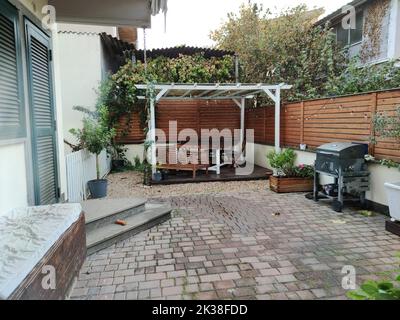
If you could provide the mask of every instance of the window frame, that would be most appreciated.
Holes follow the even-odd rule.
[[[364,39],[364,29],[365,17],[364,10],[361,9],[356,12],[356,25],[357,23],[357,19],[361,13],[362,15],[361,34],[361,40],[353,42],[352,44],[351,39],[351,32],[354,30],[350,28],[347,31],[347,42],[348,43],[344,44],[343,48],[347,48],[349,47],[356,46],[362,43]],[[339,43],[338,38],[338,36],[339,28],[343,28],[342,27],[341,23],[340,23],[336,25],[335,30],[336,39],[336,43]],[[356,27],[357,29],[357,24]]]

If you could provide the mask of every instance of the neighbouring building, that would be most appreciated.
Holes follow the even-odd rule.
[[[337,41],[343,48],[347,47],[349,50],[349,57],[359,56],[363,64],[368,63],[381,63],[386,61],[400,58],[400,0],[354,0],[347,5],[354,7],[356,15],[355,20],[355,29],[344,27],[342,22],[349,12],[345,7],[339,9],[321,20],[316,24],[319,26],[325,26],[328,22],[336,36]]]
[[[44,205],[68,200],[64,151],[63,106],[63,85],[61,79],[69,76],[63,75],[66,71],[61,69],[61,60],[65,58],[64,51],[74,52],[80,50],[79,45],[85,45],[84,41],[69,48],[59,42],[57,27],[50,29],[42,27],[42,19],[48,12],[44,6],[51,5],[56,9],[56,21],[62,23],[73,23],[98,25],[132,27],[151,27],[151,3],[158,0],[115,0],[111,1],[99,0],[94,7],[93,1],[68,0],[0,0],[0,174],[0,215],[13,208],[38,205]],[[88,79],[84,65],[78,75],[79,79]],[[100,68],[100,62],[87,60],[91,63]],[[71,94],[80,95],[79,91]],[[72,83],[78,79],[71,78]],[[74,68],[73,62],[69,67]]]

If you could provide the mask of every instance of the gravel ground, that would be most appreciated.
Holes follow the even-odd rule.
[[[109,182],[108,191],[108,198],[144,197],[152,198],[153,197],[164,197],[197,194],[195,195],[203,194],[228,193],[237,192],[242,190],[251,191],[259,191],[266,190],[268,186],[268,181],[264,180],[252,181],[226,182],[195,183],[191,184],[171,185],[155,186],[148,187],[142,185],[143,177],[143,173],[129,171],[129,172],[116,173],[110,174],[107,178]]]

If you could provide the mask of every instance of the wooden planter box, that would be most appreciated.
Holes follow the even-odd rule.
[[[280,193],[286,193],[305,192],[309,192],[313,191],[313,178],[294,178],[280,177],[270,176],[270,189],[275,192]]]

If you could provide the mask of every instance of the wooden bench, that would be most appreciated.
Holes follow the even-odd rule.
[[[196,177],[196,173],[198,170],[205,169],[208,176],[208,172],[209,164],[161,164],[163,165],[158,165],[158,168],[164,170],[186,171],[192,171],[193,173],[193,179],[197,178]]]

